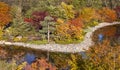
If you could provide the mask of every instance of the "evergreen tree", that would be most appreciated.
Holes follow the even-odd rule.
[[[10,27],[6,29],[5,30],[5,35],[10,35],[7,37],[12,36],[12,37],[21,36],[28,36],[34,34],[36,34],[35,30],[32,26],[27,23],[26,23],[21,19],[17,20],[19,19],[14,19]]]
[[[49,43],[50,38],[53,39],[53,38],[55,35],[54,36],[55,28],[55,23],[53,18],[49,16],[46,16],[44,20],[44,21],[41,22],[41,24],[43,28],[40,30],[39,31],[40,34],[43,40],[46,40],[47,39]]]

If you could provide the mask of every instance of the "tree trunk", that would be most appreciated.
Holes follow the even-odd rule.
[[[49,22],[48,25],[48,31],[47,36],[48,42],[49,44],[49,36],[50,38],[49,33],[50,35],[49,26]]]

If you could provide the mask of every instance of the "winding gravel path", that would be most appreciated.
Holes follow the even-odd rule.
[[[52,44],[38,45],[25,43],[19,42],[12,42],[0,41],[0,44],[10,45],[21,46],[31,48],[38,49],[46,51],[55,52],[67,52],[72,53],[81,52],[87,50],[90,46],[94,45],[94,43],[91,38],[91,37],[95,30],[96,30],[103,27],[113,25],[120,24],[120,22],[116,22],[112,23],[101,23],[98,25],[94,27],[90,28],[90,30],[85,36],[84,41],[78,44],[69,44],[65,45],[57,44]]]

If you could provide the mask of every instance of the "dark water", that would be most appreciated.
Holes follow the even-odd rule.
[[[49,52],[49,56],[48,55],[48,51],[39,50],[35,49],[29,48],[18,46],[9,46],[1,45],[0,48],[1,48],[7,52],[7,53],[4,58],[0,57],[0,59],[5,60],[8,62],[11,62],[12,60],[13,59],[17,61],[16,63],[19,65],[20,64],[25,61],[27,61],[28,64],[30,64],[36,60],[38,57],[38,59],[42,57],[47,58],[49,57],[49,59],[48,61],[52,63],[54,66],[55,64],[54,63],[55,59],[60,58],[60,60],[63,59],[63,60],[68,59],[70,59],[71,56],[70,55],[74,53],[67,53],[53,52]],[[81,52],[76,54],[82,55],[83,58],[86,58],[86,56],[85,52]],[[60,69],[69,70],[70,67],[66,65],[66,67],[64,68],[62,68]]]

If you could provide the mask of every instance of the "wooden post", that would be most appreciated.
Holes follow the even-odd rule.
[[[48,31],[47,33],[48,45],[50,40],[49,38],[50,36],[49,26],[49,22],[48,24]]]

